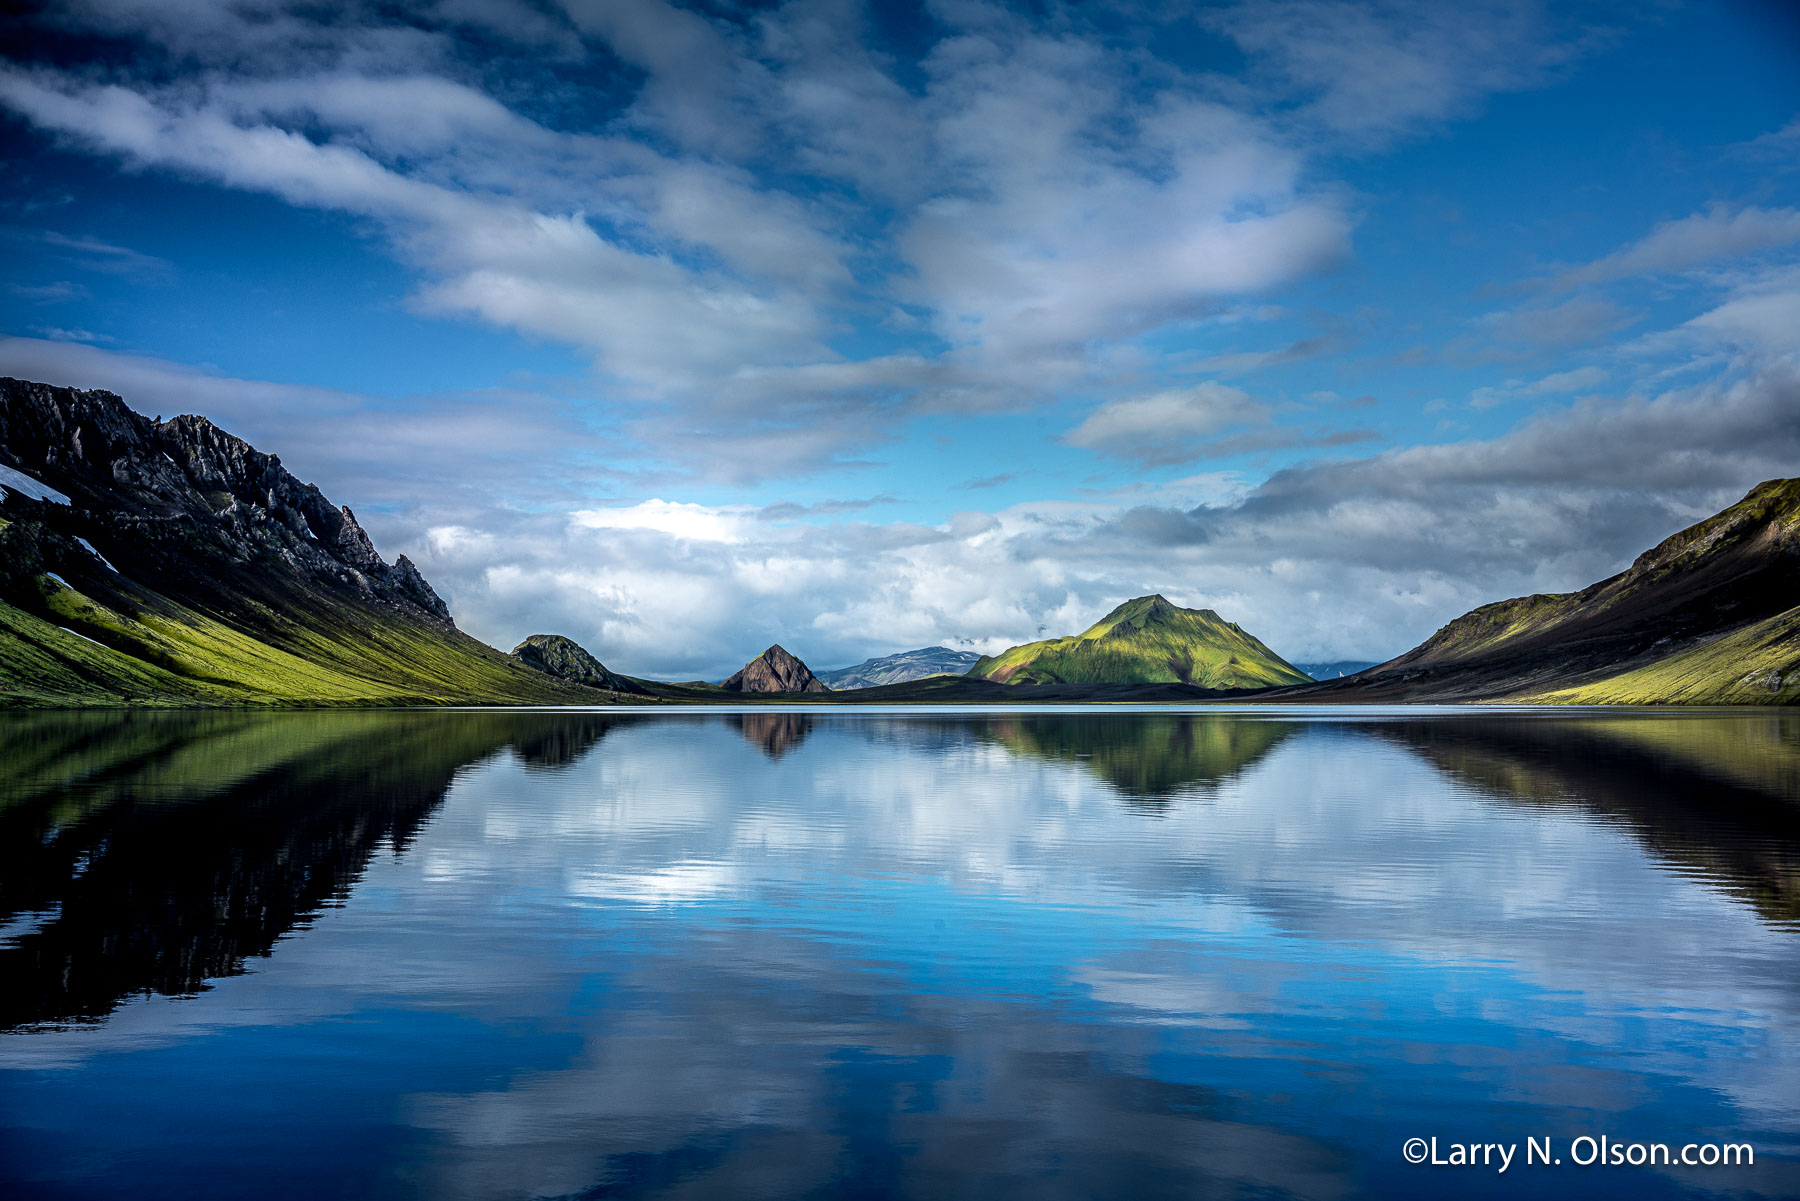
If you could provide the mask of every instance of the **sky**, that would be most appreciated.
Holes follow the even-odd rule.
[[[209,0],[73,0],[7,8],[0,38],[0,374],[114,391],[147,416],[204,413],[353,509],[385,556],[411,555],[468,632],[505,649],[532,632],[567,633],[619,671],[665,679],[720,678],[775,641],[820,670],[935,643],[984,651],[1084,628],[1122,600],[1154,592],[1238,622],[1292,661],[1389,658],[1478,603],[1590,584],[1764,479],[1800,474],[1800,14],[1783,3],[1083,3],[446,0],[402,6]]]

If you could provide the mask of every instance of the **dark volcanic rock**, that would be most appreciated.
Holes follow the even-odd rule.
[[[234,566],[255,566],[258,574],[281,574],[447,626],[453,623],[443,601],[404,555],[391,565],[383,562],[349,508],[333,506],[316,487],[292,476],[274,455],[266,454],[196,415],[154,421],[128,408],[118,396],[0,377],[0,461],[70,496],[63,525],[79,529],[124,575],[191,602],[215,602],[220,583],[233,592],[241,581],[221,578]],[[15,496],[6,502],[11,515],[30,518],[34,507],[55,504]]]
[[[725,690],[741,692],[770,693],[824,693],[830,691],[803,662],[780,646],[773,645],[720,685]]]
[[[613,673],[583,647],[567,637],[553,634],[533,634],[512,650],[512,656],[528,666],[557,678],[597,688],[619,691],[639,691],[624,678]]]
[[[456,629],[445,604],[407,557],[385,563],[349,508],[336,506],[268,455],[198,416],[148,419],[114,395],[0,378],[0,705],[595,703],[602,694],[537,671]]]

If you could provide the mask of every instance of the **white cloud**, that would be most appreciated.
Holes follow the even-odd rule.
[[[1719,260],[1740,258],[1800,242],[1800,210],[1747,207],[1734,212],[1726,205],[1715,205],[1706,212],[1662,223],[1643,239],[1594,262],[1565,271],[1554,279],[1557,287],[1566,288],[1649,275],[1680,273]]]
[[[1548,375],[1534,381],[1510,379],[1501,385],[1480,388],[1471,393],[1469,404],[1478,409],[1491,408],[1518,398],[1531,398],[1575,392],[1596,388],[1607,380],[1609,374],[1605,369],[1590,365]]]
[[[1224,33],[1282,81],[1276,95],[1287,101],[1295,92],[1308,99],[1302,115],[1338,136],[1382,140],[1464,113],[1489,94],[1534,86],[1581,51],[1583,38],[1558,32],[1549,13],[1531,0],[1448,6],[1425,0],[1397,0],[1376,4],[1329,0],[1258,0],[1210,10],[1201,20]]]

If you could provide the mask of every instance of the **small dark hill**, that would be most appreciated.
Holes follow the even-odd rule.
[[[560,680],[614,692],[639,693],[645,691],[637,682],[612,672],[584,648],[566,636],[551,634],[533,634],[512,650],[511,655],[525,665]]]

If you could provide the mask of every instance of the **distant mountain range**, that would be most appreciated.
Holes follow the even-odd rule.
[[[997,656],[981,658],[968,674],[973,678],[1012,684],[1070,684],[1179,683],[1214,690],[1257,689],[1312,681],[1235,623],[1226,622],[1211,610],[1180,609],[1159,594],[1126,601],[1079,635],[1018,645]]]
[[[0,388],[0,705],[120,705],[592,703],[605,695],[534,670],[456,629],[442,600],[404,555],[391,564],[380,559],[349,508],[339,508],[268,456],[197,416],[154,421],[130,410],[111,392],[72,390],[7,378]]]
[[[1767,704],[1800,702],[1800,478],[1761,483],[1735,505],[1674,535],[1643,554],[1625,571],[1574,593],[1531,595],[1482,606],[1447,624],[1419,647],[1351,678],[1288,691],[1283,699],[1308,700],[1496,701],[1631,704]]]
[[[963,676],[981,657],[978,653],[935,646],[866,660],[856,666],[818,673],[818,679],[833,690],[849,690],[903,683],[935,676]]]

